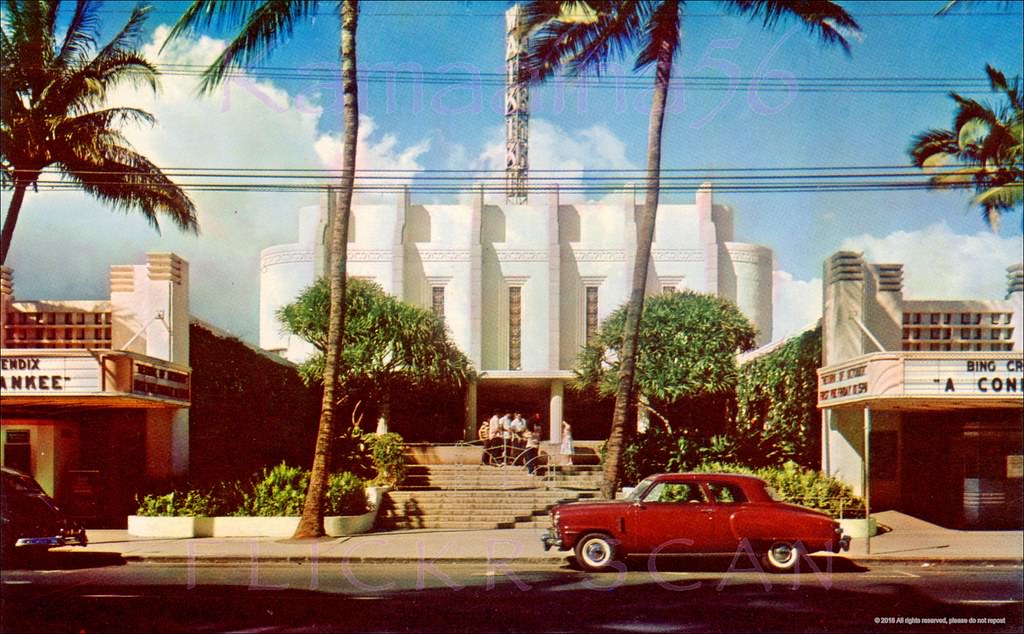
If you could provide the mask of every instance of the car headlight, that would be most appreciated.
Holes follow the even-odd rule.
[[[552,520],[553,526],[558,527],[559,523],[560,515],[558,511],[554,511],[552,514]]]

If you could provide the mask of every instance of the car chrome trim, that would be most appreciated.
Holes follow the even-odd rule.
[[[15,543],[15,547],[35,547],[39,546],[52,547],[59,547],[65,545],[65,539],[62,537],[27,537],[19,538]]]

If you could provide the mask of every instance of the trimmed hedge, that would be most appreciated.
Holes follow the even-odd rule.
[[[703,472],[736,473],[753,475],[764,480],[787,502],[822,511],[835,518],[863,517],[865,507],[863,499],[855,495],[850,487],[843,482],[814,470],[802,467],[791,460],[780,467],[765,467],[753,469],[734,464],[714,462],[706,462],[697,467],[695,471]]]

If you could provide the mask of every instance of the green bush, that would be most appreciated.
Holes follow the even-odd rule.
[[[149,494],[137,500],[139,504],[136,514],[142,516],[193,516],[197,517],[222,515],[243,516],[296,516],[301,515],[309,480],[309,472],[282,463],[270,469],[265,469],[246,486],[236,483],[210,491],[190,490],[177,490],[162,494]],[[365,494],[365,482],[352,472],[338,472],[330,475],[325,500],[325,515],[360,515],[369,511]]]
[[[309,473],[298,467],[292,467],[283,462],[271,469],[264,469],[260,478],[254,482],[248,492],[243,493],[241,507],[233,514],[241,516],[296,516],[301,514],[309,481]]]
[[[150,494],[143,497],[139,502],[139,506],[136,514],[142,516],[216,516],[221,510],[221,506],[212,493],[206,493],[195,490],[174,491],[161,495]]]
[[[825,512],[835,518],[844,517],[856,517],[862,515],[864,510],[864,501],[855,495],[848,485],[836,479],[814,470],[802,467],[791,460],[780,467],[765,467],[753,469],[734,464],[715,462],[707,462],[696,467],[697,472],[742,473],[756,476],[766,481],[779,495],[784,501]]]
[[[367,434],[364,437],[369,447],[370,454],[377,473],[373,481],[377,485],[397,486],[404,480],[406,472],[405,447],[402,436],[396,433],[386,433],[381,435]]]
[[[351,472],[341,472],[329,475],[327,495],[325,497],[325,515],[360,515],[369,511],[366,497],[364,481]]]

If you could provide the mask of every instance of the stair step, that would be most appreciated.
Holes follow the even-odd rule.
[[[602,479],[600,467],[584,466],[543,466],[538,476],[530,476],[522,466],[455,465],[410,465],[401,489],[388,492],[381,506],[378,527],[386,529],[457,529],[546,528],[549,524],[548,510],[555,504],[594,497]]]

